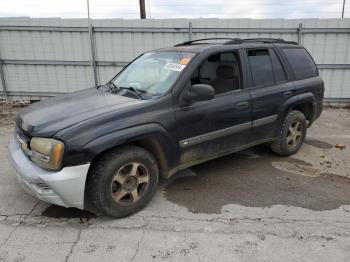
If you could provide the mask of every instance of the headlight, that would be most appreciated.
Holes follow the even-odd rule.
[[[64,149],[64,145],[63,142],[54,139],[48,138],[39,138],[33,137],[30,142],[30,147],[32,152],[31,155],[31,160],[41,167],[52,170],[56,170],[60,169],[62,161]]]

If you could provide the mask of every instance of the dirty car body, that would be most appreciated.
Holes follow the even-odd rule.
[[[126,208],[128,202],[136,205],[143,194],[148,195],[147,187],[152,185],[152,171],[167,179],[181,169],[256,145],[265,143],[272,144],[272,150],[282,155],[294,154],[300,147],[306,132],[302,128],[305,122],[308,128],[321,115],[324,88],[324,84],[311,57],[304,48],[294,43],[277,39],[261,39],[213,41],[209,39],[183,43],[174,47],[159,49],[143,55],[132,62],[107,84],[97,88],[91,88],[36,103],[22,110],[16,117],[16,126],[9,148],[9,159],[16,172],[18,179],[26,191],[44,201],[68,207],[76,207],[82,209],[95,209],[89,198],[91,187],[89,183],[90,176],[97,176],[108,157],[115,154],[137,148],[148,152],[156,165],[155,172],[142,157],[137,167],[138,180],[126,175],[121,183],[115,187],[106,186],[106,191],[122,191],[127,195],[130,189],[130,202],[125,196],[123,202],[117,202],[116,207]],[[123,216],[135,212],[128,210],[114,216]],[[143,70],[138,69],[138,62]]]

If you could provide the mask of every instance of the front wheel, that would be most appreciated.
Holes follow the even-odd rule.
[[[307,122],[305,116],[302,112],[296,110],[292,110],[294,111],[289,112],[286,117],[284,121],[277,140],[271,144],[272,151],[280,155],[285,156],[289,156],[296,153],[300,148],[305,140],[307,128]]]
[[[88,178],[87,185],[87,198],[97,210],[112,217],[123,217],[137,212],[146,206],[151,199],[155,192],[158,184],[159,174],[157,163],[154,157],[145,149],[135,146],[122,146],[122,147],[111,150],[103,154],[94,164]]]

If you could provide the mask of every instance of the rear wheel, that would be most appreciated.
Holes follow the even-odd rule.
[[[277,141],[273,142],[271,146],[272,151],[280,155],[285,156],[289,156],[295,153],[299,150],[303,143],[305,139],[307,128],[307,122],[305,116],[302,112],[296,110],[292,110],[294,111],[289,112],[286,117],[284,121]]]
[[[159,173],[157,163],[154,157],[149,152],[142,148],[134,146],[124,146],[107,152],[101,156],[93,166],[87,182],[87,198],[92,202],[93,206],[103,213],[115,217],[123,217],[137,212],[146,206],[154,194],[156,190],[159,178]]]

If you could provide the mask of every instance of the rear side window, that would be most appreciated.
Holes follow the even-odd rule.
[[[317,68],[308,52],[303,48],[286,48],[282,49],[286,56],[294,72],[294,74],[297,80],[313,77],[318,75],[318,71]]]
[[[268,49],[257,49],[253,50],[248,50],[247,53],[250,65],[252,76],[254,83],[255,86],[258,86],[272,84],[274,81],[273,70],[271,60],[270,58]]]
[[[282,83],[287,81],[286,73],[285,72],[283,68],[279,59],[275,53],[275,51],[271,49],[270,51],[271,59],[273,66],[274,73],[275,77],[275,82],[278,83]]]

